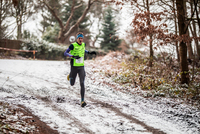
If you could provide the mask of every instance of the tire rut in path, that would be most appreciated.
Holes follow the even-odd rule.
[[[72,120],[73,127],[75,126],[79,129],[81,133],[93,134],[95,133],[90,130],[91,129],[87,129],[87,127],[83,124],[76,118],[71,114],[68,112],[63,110],[57,106],[58,105],[53,104],[53,102],[47,98],[42,98],[38,97],[38,99],[43,100],[41,101],[46,102],[44,103],[48,105],[46,106],[50,106],[52,109],[53,110],[57,112],[59,114],[57,115],[63,118],[68,118]]]
[[[59,134],[59,132],[55,130],[54,130],[51,128],[44,122],[39,119],[39,117],[33,114],[32,113],[29,109],[22,105],[18,105],[18,107],[22,108],[17,110],[21,111],[24,115],[33,117],[34,123],[35,125],[36,123],[39,130],[39,133],[41,134],[45,134],[49,133],[54,134]],[[35,134],[38,134],[36,131]]]
[[[149,126],[143,122],[135,118],[130,115],[126,114],[122,112],[116,107],[115,107],[112,105],[105,102],[99,101],[100,100],[95,100],[91,98],[89,99],[93,102],[95,102],[92,104],[99,105],[99,103],[102,107],[107,108],[115,112],[117,115],[125,117],[125,118],[130,120],[137,124],[138,124],[144,127],[148,132],[152,132],[154,134],[166,134],[166,133],[158,129],[154,128],[150,126]]]

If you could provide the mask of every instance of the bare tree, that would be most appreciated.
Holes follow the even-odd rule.
[[[140,38],[142,41],[146,39],[149,46],[150,53],[149,58],[149,67],[152,67],[153,65],[153,60],[154,52],[153,48],[156,46],[153,47],[153,42],[156,41],[161,42],[156,44],[165,44],[167,43],[166,36],[167,30],[164,30],[166,29],[162,27],[167,27],[167,26],[164,22],[160,22],[162,21],[162,17],[160,16],[165,16],[164,12],[160,12],[154,11],[149,7],[153,5],[153,4],[151,0],[147,0],[143,1],[132,1],[132,4],[136,4],[135,5],[139,10],[139,12],[135,13],[135,16],[132,22],[133,29],[135,34],[138,36],[140,36]]]
[[[149,41],[150,55],[149,66],[152,67],[153,59],[153,39],[152,41],[153,37],[152,39],[153,35],[152,33],[149,33],[149,39],[150,37]],[[150,13],[149,0],[146,0],[147,16],[148,14],[147,19],[147,26],[150,26],[151,25],[150,20]]]
[[[44,4],[40,4],[41,11],[42,13],[41,12],[42,19],[43,19],[40,23],[42,27],[43,28],[38,30],[43,34],[44,34],[47,28],[48,27],[54,25],[57,20],[55,18]],[[62,11],[62,7],[60,2],[59,4],[59,0],[49,0],[48,3],[48,5],[54,9],[56,14],[59,16],[61,16],[60,11],[61,9]]]
[[[90,11],[90,15],[93,15],[92,19],[94,20],[89,20],[91,21],[90,25],[91,23],[90,27],[91,27],[96,23],[94,23],[97,19],[97,31],[91,31],[94,36],[93,37],[92,43],[92,47],[95,47],[95,44],[98,39],[100,36],[100,30],[101,22],[103,18],[103,7],[102,9],[103,2],[97,1],[99,2],[95,2],[92,6]],[[95,20],[93,19],[95,18]]]
[[[191,44],[192,42],[192,40],[190,40],[185,44],[187,45],[188,55],[189,59],[193,59],[193,55],[194,57],[193,53],[193,49]],[[185,11],[185,16],[186,18],[190,15],[188,15],[186,3],[185,3],[184,7]],[[191,35],[189,29],[188,31],[188,27],[186,33],[189,38],[190,36]],[[193,14],[193,11],[190,12]],[[189,26],[189,25],[188,24],[188,26]]]
[[[200,47],[199,42],[197,38],[197,31],[196,24],[194,19],[192,19],[192,27],[190,24],[190,30],[194,38],[194,40],[196,48],[196,52],[198,57],[197,58],[198,61],[200,57]],[[191,14],[192,14],[194,10],[194,6],[196,6],[198,6],[194,4],[197,4],[192,1],[190,2]],[[195,16],[196,14],[196,18],[198,18],[198,13],[195,8],[195,14],[196,12]]]
[[[47,0],[39,0],[45,4],[45,5],[56,19],[59,24],[60,28],[59,34],[58,37],[60,43],[62,43],[67,39],[71,32],[73,32],[80,24],[86,16],[93,3],[99,1],[97,0],[88,0],[88,1],[87,5],[85,9],[82,13],[82,15],[75,24],[70,27],[69,28],[70,22],[74,14],[74,11],[81,6],[82,6],[82,3],[79,3],[79,5],[75,5],[75,0],[73,0],[73,3],[71,8],[71,12],[69,17],[67,21],[66,22],[65,24],[61,19],[56,13],[54,9],[49,5]]]
[[[0,39],[4,38],[9,34],[7,33],[6,32],[7,27],[11,24],[7,24],[7,20],[6,22],[7,17],[9,17],[10,16],[9,9],[12,3],[10,1],[4,0],[0,0]]]
[[[172,10],[173,12],[174,21],[175,31],[175,36],[178,36],[178,32],[177,19],[176,9],[175,4],[175,0],[172,0],[173,6]],[[178,62],[180,63],[179,49],[178,41],[176,40],[175,39],[175,44],[177,56]]]
[[[33,14],[37,11],[35,10],[37,6],[36,5],[35,1],[33,0],[34,1],[26,0],[13,0],[13,7],[15,8],[11,8],[12,14],[12,16],[16,19],[17,27],[17,39],[21,39],[22,37],[22,25],[27,22],[27,21],[31,16]]]

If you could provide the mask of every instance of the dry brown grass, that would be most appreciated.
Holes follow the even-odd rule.
[[[126,55],[119,52],[111,52],[103,57],[99,57],[94,61],[97,66],[93,67],[102,69],[106,77],[112,77],[113,81],[122,85],[130,85],[136,87],[140,87],[144,91],[146,91],[145,97],[156,97],[156,96],[176,98],[183,98],[181,99],[200,105],[200,68],[196,67],[194,69],[194,76],[192,79],[192,68],[193,67],[189,66],[190,70],[189,71],[191,78],[190,85],[180,84],[180,77],[181,73],[179,69],[178,62],[174,59],[167,57],[161,57],[154,59],[153,68],[148,67],[148,58],[141,54],[135,55]]]

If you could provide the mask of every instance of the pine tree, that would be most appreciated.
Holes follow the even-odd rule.
[[[54,26],[55,24],[56,26],[57,20],[55,18],[47,8],[43,8],[45,9],[42,8],[42,16],[43,19],[40,23],[42,27],[42,31],[41,29],[42,34],[47,34],[44,32],[48,32],[48,30],[53,28]],[[50,0],[49,3],[50,6],[54,9],[56,13],[60,16],[61,5],[58,0]],[[59,31],[58,29],[57,34]]]
[[[105,51],[109,50],[114,51],[119,50],[118,46],[119,46],[121,42],[116,35],[116,25],[114,21],[114,17],[113,12],[111,8],[112,7],[108,7],[108,9],[106,11],[105,18],[104,16],[104,21],[102,25],[103,25],[103,31],[102,29],[103,35],[100,37],[103,39],[100,44],[102,49],[107,50]]]

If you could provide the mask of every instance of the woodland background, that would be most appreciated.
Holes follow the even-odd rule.
[[[85,1],[79,0],[35,0],[31,1],[27,0],[0,0],[0,47],[4,47],[25,50],[36,50],[36,58],[41,59],[51,59],[58,60],[65,59],[62,54],[70,44],[70,37],[75,35],[79,31],[83,32],[85,36],[84,40],[87,44],[88,50],[98,51],[98,55],[105,55],[112,51],[117,51],[131,56],[119,64],[112,65],[124,69],[120,70],[114,70],[105,74],[108,77],[113,77],[114,81],[124,84],[134,84],[134,86],[141,86],[142,89],[151,91],[145,97],[159,96],[180,97],[193,104],[200,104],[200,98],[199,92],[200,86],[200,46],[199,42],[200,22],[199,16],[200,10],[200,0],[120,0],[89,0]],[[120,38],[118,30],[118,22],[115,18],[119,11],[127,5],[129,5],[132,12],[131,19],[131,28],[127,30],[127,34],[126,38]],[[31,16],[40,13],[43,20],[40,23],[42,28],[40,30],[42,37],[36,35],[28,29],[23,29],[23,26]],[[26,57],[31,57],[32,53],[17,52],[16,54]],[[136,50],[136,46],[148,48],[148,53]],[[17,48],[14,42],[12,46],[8,45],[13,39],[21,42]],[[167,47],[167,51],[161,51],[155,54],[155,51]],[[90,31],[93,23],[97,27],[95,31]],[[2,50],[1,55],[11,54],[8,51]],[[175,52],[170,49],[168,48],[175,48]],[[99,43],[99,48],[94,45]]]

